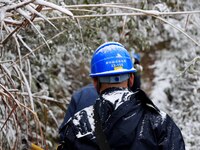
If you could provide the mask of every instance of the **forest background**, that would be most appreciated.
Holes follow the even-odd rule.
[[[147,92],[157,106],[171,116],[182,131],[186,145],[186,150],[197,150],[200,146],[200,65],[200,9],[200,5],[199,0],[185,0],[181,1],[177,0],[157,0],[153,1],[141,0],[115,0],[111,1],[101,0],[51,0],[47,1],[41,0],[0,0],[0,21],[1,25],[0,38],[0,128],[0,149],[28,149],[35,144],[45,149],[55,149],[58,141],[58,128],[61,123],[73,92],[83,86],[91,82],[89,75],[91,55],[98,46],[107,41],[114,41],[122,43],[130,51],[135,51],[141,55],[141,63],[144,69],[142,73],[142,89]]]

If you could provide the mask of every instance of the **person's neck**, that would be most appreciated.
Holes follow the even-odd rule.
[[[128,86],[127,81],[124,81],[124,82],[112,84],[108,83],[101,83],[100,93],[106,89],[108,88],[117,87],[127,88]]]

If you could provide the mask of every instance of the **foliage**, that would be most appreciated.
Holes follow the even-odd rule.
[[[188,42],[188,38],[170,27],[169,25],[165,24],[164,27],[165,31],[168,32],[169,37],[171,41],[168,46],[168,49],[165,48],[161,51],[157,53],[157,60],[153,66],[155,69],[154,73],[155,75],[154,82],[155,84],[153,89],[152,94],[153,99],[157,102],[159,106],[170,115],[181,129],[185,140],[186,145],[186,149],[191,150],[197,150],[199,146],[199,132],[196,130],[200,127],[199,120],[199,113],[200,107],[199,103],[200,81],[199,75],[200,70],[199,63],[200,50],[198,46],[191,42]],[[171,23],[176,25],[183,29],[184,31],[198,42],[200,42],[198,37],[200,33],[199,26],[199,14],[193,14],[187,15],[176,16],[176,18],[170,18],[168,19]],[[194,11],[199,9],[199,2],[194,0],[192,4],[191,1],[180,2],[177,6],[180,10],[184,11],[189,10],[194,10]]]
[[[58,127],[61,122],[72,92],[82,86],[90,82],[89,74],[89,61],[92,53],[100,44],[106,41],[118,41],[122,43],[130,50],[134,49],[143,53],[151,50],[155,50],[160,46],[167,47],[171,54],[174,49],[186,53],[184,58],[177,55],[175,60],[177,65],[174,69],[180,68],[183,69],[183,60],[190,60],[198,55],[197,47],[198,43],[198,28],[194,28],[197,24],[198,17],[194,16],[191,21],[187,21],[187,15],[184,13],[193,14],[199,12],[186,12],[189,7],[189,1],[185,4],[178,1],[157,1],[151,2],[143,1],[135,3],[129,0],[123,1],[117,0],[112,2],[100,0],[92,1],[87,0],[75,1],[66,1],[60,0],[56,6],[52,3],[48,3],[42,0],[26,0],[19,2],[14,0],[10,1],[5,0],[5,2],[1,2],[0,8],[5,8],[1,19],[1,59],[0,63],[1,67],[0,80],[1,91],[0,108],[0,126],[2,131],[0,135],[2,142],[0,146],[6,149],[18,149],[24,146],[30,146],[30,142],[37,144],[46,149],[52,149],[55,145]],[[189,59],[187,53],[180,48],[187,47],[188,41],[197,53],[190,53]],[[172,83],[171,87],[186,87],[185,82],[176,82],[177,80],[171,78]],[[167,91],[174,97],[176,97],[174,88]],[[176,16],[172,11],[186,11]],[[180,101],[172,102],[172,108],[178,105]],[[187,34],[182,28],[187,22]],[[184,118],[178,111],[177,116]],[[186,78],[179,77],[180,81]],[[197,81],[192,77],[191,81]],[[187,103],[183,107],[187,107]],[[177,121],[179,119],[174,116]],[[183,99],[181,97],[176,99]]]
[[[12,1],[0,1],[1,27],[1,57],[0,66],[1,76],[0,80],[1,92],[0,126],[2,132],[0,133],[1,141],[0,147],[4,149],[23,149],[31,145],[29,141],[33,142],[42,146],[52,144],[47,140],[45,138],[45,132],[48,128],[48,123],[53,122],[57,124],[51,130],[50,128],[51,133],[56,133],[56,129],[58,125],[54,115],[47,105],[51,105],[48,103],[63,104],[52,98],[44,91],[36,91],[32,90],[34,82],[34,77],[31,70],[32,61],[25,54],[29,54],[36,59],[32,45],[30,45],[25,41],[27,40],[25,35],[31,33],[23,30],[29,27],[33,31],[38,34],[41,40],[50,48],[42,33],[39,31],[38,26],[33,23],[36,16],[38,16],[43,19],[56,28],[47,18],[45,14],[41,13],[43,7],[59,11],[73,18],[73,14],[67,9],[46,1],[40,0]],[[47,124],[47,116],[51,117]],[[40,43],[34,40],[35,44]],[[43,114],[38,110],[42,110]]]

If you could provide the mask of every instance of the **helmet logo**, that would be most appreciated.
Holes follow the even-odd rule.
[[[113,70],[119,70],[124,68],[122,66],[118,66],[113,68],[115,69]]]
[[[116,58],[122,58],[122,56],[118,53],[116,56]]]

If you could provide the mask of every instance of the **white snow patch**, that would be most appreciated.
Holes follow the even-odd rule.
[[[80,138],[90,134],[93,134],[95,127],[94,122],[95,124],[94,120],[93,115],[94,117],[94,112],[93,114],[94,109],[93,106],[90,106],[83,109],[84,112],[85,110],[87,114],[87,118],[91,127],[92,130],[91,131],[84,134],[82,134],[81,132],[77,132],[79,133],[75,136],[78,138]],[[73,119],[73,121],[74,125],[79,126],[81,117],[82,117],[81,113],[83,111],[81,111],[79,112],[78,112],[75,114],[76,118],[77,119]]]
[[[123,119],[126,120],[127,120],[132,117],[136,115],[136,113],[133,113],[133,114]]]
[[[117,91],[107,94],[103,94],[102,97],[106,100],[110,101],[111,103],[116,104],[115,110],[116,109],[125,101],[128,100],[128,97],[133,94],[133,92],[132,94],[129,90],[128,92],[128,89],[126,89],[124,90]],[[124,92],[127,93],[126,95],[122,100],[122,96],[123,96],[125,95]]]
[[[165,120],[167,115],[165,112],[161,111],[158,113],[160,113],[162,120],[162,124]]]

